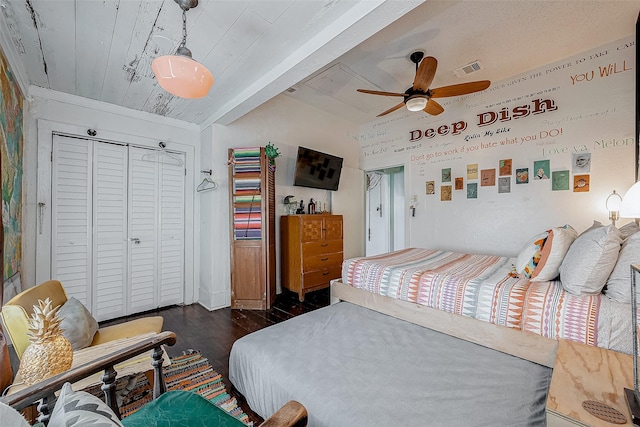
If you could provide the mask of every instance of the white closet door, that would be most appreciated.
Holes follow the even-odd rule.
[[[92,313],[98,321],[127,315],[126,299],[128,235],[127,224],[127,184],[128,147],[108,143],[94,142],[93,209],[94,236],[93,241],[94,262],[93,287],[93,308]]]
[[[92,247],[92,206],[91,202],[92,184],[92,144],[86,140],[54,135],[53,140],[52,163],[52,233],[51,278],[61,281],[68,295],[74,297],[91,309],[92,296],[91,292],[92,262],[93,258]]]
[[[167,163],[160,164],[161,172],[159,179],[161,188],[160,195],[160,252],[159,305],[165,306],[184,302],[184,216],[185,172],[184,166]]]
[[[159,306],[157,296],[158,270],[158,251],[159,217],[160,213],[158,208],[160,187],[158,183],[160,164],[156,162],[143,160],[142,156],[149,151],[131,146],[129,174],[130,178],[129,197],[129,245],[130,249],[129,296],[129,312],[136,312],[153,309]]]

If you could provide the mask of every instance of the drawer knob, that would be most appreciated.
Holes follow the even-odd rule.
[[[326,261],[330,258],[321,258],[321,261]]]
[[[329,271],[325,271],[324,273],[323,271],[323,276],[330,274],[329,273]]]
[[[325,243],[326,244],[321,244],[322,247],[325,247],[329,245]]]

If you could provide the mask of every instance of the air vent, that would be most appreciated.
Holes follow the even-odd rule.
[[[479,61],[475,61],[471,63],[457,69],[453,70],[454,74],[458,77],[463,77],[467,75],[478,71],[482,69],[481,65]]]
[[[286,92],[289,93],[293,93],[297,91],[297,89],[293,87],[288,87],[290,88],[286,89]]]

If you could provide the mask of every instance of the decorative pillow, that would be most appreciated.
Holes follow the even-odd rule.
[[[87,347],[90,345],[98,328],[97,322],[83,304],[74,297],[70,297],[62,306],[59,311],[59,317],[62,319],[61,324],[62,333],[70,342],[74,351]]]
[[[559,274],[559,268],[570,246],[577,237],[577,231],[567,224],[561,227],[555,227],[549,230],[549,235],[540,252],[540,260],[538,264],[535,268],[531,277],[531,281],[548,281],[556,279]]]
[[[600,222],[596,220],[594,220],[592,225],[587,229],[580,234],[580,235],[584,234],[589,231],[593,229],[603,227],[604,225]]]
[[[90,426],[113,427],[123,427],[122,423],[108,406],[100,399],[88,393],[82,391],[74,392],[70,383],[65,383],[62,388],[61,392],[52,412],[48,427],[71,427]]]
[[[523,274],[528,278],[537,264],[539,257],[534,256],[539,253],[548,235],[548,232],[543,232],[530,239],[520,251],[516,263],[516,270],[519,274]]]
[[[631,222],[619,228],[622,240],[623,239],[624,240],[631,236],[639,231],[640,231],[640,227],[635,222]]]
[[[22,415],[16,410],[10,406],[0,402],[0,419],[2,422],[1,426],[22,427],[29,427],[28,423]]]
[[[631,285],[630,264],[640,264],[640,233],[636,233],[625,239],[620,252],[617,261],[613,270],[607,281],[604,294],[616,301],[626,303],[631,303]]]
[[[579,236],[571,245],[560,267],[560,278],[563,288],[568,292],[575,295],[588,295],[600,293],[605,285],[617,261],[621,243],[620,232],[612,225],[604,227],[593,228]]]

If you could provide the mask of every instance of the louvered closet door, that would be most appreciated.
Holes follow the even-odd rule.
[[[130,311],[137,312],[183,302],[184,276],[184,166],[171,163],[158,157],[159,161],[149,161],[144,159],[150,152],[144,149],[131,148],[129,204],[130,208],[129,233],[130,239]]]
[[[92,167],[93,145],[82,139],[77,139],[54,135],[52,158],[52,247],[51,278],[61,281],[68,295],[74,297],[91,309],[92,300],[90,283],[92,275],[93,249],[91,236],[92,220]]]

